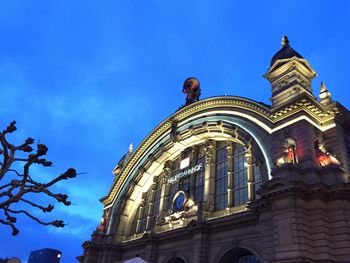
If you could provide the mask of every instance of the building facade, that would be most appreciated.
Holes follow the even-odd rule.
[[[148,262],[170,263],[215,262],[225,263],[230,262],[350,262],[350,187],[349,180],[350,158],[350,112],[339,103],[332,101],[331,94],[322,82],[318,100],[314,95],[311,83],[316,73],[308,62],[290,46],[288,39],[283,37],[282,47],[272,58],[270,68],[264,76],[271,84],[271,106],[247,98],[228,96],[215,97],[199,100],[199,82],[192,77],[184,83],[184,90],[187,94],[186,105],[164,121],[151,132],[134,152],[130,149],[113,171],[115,178],[109,193],[102,199],[104,210],[101,224],[93,234],[91,241],[83,242],[84,255],[78,258],[82,262],[115,263],[138,257]]]

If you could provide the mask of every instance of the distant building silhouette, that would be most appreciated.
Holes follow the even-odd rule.
[[[37,251],[32,251],[29,257],[28,263],[59,263],[62,253],[61,251],[55,249],[45,248],[44,249],[36,250]]]

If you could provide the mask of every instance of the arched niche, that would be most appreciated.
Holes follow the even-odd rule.
[[[250,251],[244,248],[234,248],[228,251],[223,255],[222,256],[218,262],[221,263],[260,263],[259,259]]]

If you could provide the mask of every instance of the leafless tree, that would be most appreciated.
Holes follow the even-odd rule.
[[[0,141],[1,145],[0,150],[0,209],[3,215],[0,214],[0,223],[8,226],[12,228],[12,235],[16,235],[20,232],[16,227],[16,223],[18,215],[25,215],[38,223],[44,225],[51,225],[57,227],[65,227],[63,220],[55,220],[50,222],[46,222],[33,215],[28,209],[18,208],[20,204],[27,205],[46,213],[50,212],[54,209],[54,205],[50,204],[46,206],[41,205],[29,198],[30,194],[43,194],[53,198],[67,206],[71,205],[66,194],[57,193],[53,193],[49,188],[58,182],[67,179],[76,177],[76,169],[70,168],[60,175],[46,183],[37,182],[34,176],[29,169],[35,165],[46,167],[52,166],[52,163],[44,158],[48,150],[46,145],[38,143],[35,151],[32,147],[34,143],[34,139],[28,137],[23,144],[16,146],[10,143],[6,137],[9,134],[17,130],[15,120],[0,133]]]

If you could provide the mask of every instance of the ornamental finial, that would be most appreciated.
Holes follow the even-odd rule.
[[[129,148],[129,149],[130,154],[133,150],[133,145],[134,144],[130,143]]]
[[[326,105],[330,104],[332,102],[332,98],[331,94],[328,90],[326,86],[322,80],[321,85],[319,97],[320,99],[320,103],[325,106]]]
[[[282,38],[282,42],[281,43],[283,47],[287,45],[289,45],[289,41],[287,36],[285,34]]]

